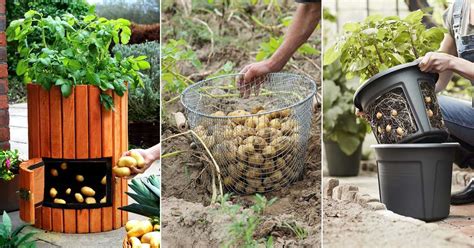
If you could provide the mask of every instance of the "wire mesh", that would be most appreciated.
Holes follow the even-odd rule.
[[[202,81],[187,88],[181,96],[181,100],[186,109],[189,125],[203,141],[210,150],[219,166],[224,185],[228,190],[241,194],[263,193],[281,188],[299,179],[303,172],[311,125],[312,105],[312,98],[316,92],[316,83],[311,79],[302,75],[286,73],[272,73],[256,79],[250,84],[240,84],[241,74],[228,75]]]

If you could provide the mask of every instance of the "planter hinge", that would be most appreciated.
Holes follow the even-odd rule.
[[[19,197],[23,200],[27,200],[26,201],[30,200],[31,195],[31,191],[27,189],[21,188],[20,188],[18,192],[19,193]]]

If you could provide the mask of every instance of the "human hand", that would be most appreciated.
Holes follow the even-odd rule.
[[[457,57],[451,56],[453,55],[443,53],[435,52],[429,52],[424,56],[422,57],[420,62],[419,65],[420,70],[424,72],[439,73],[452,69],[452,64],[453,60]]]
[[[130,156],[131,151],[135,151],[139,153],[144,159],[145,162],[143,167],[140,168],[136,167],[132,167],[130,168],[131,172],[131,175],[126,178],[132,178],[136,176],[136,175],[144,173],[153,163],[155,160],[159,159],[159,154],[157,159],[156,154],[152,154],[154,153],[148,149],[147,150],[143,149],[132,149],[122,154],[122,157],[126,156]]]
[[[242,97],[246,98],[250,96],[253,86],[254,88],[255,94],[258,95],[261,84],[263,81],[263,77],[268,73],[280,71],[282,67],[278,66],[272,61],[269,59],[263,61],[250,64],[244,67],[240,72],[244,76],[238,80],[238,86]]]

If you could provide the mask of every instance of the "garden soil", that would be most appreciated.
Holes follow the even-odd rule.
[[[210,204],[211,194],[211,176],[207,168],[211,165],[201,157],[205,155],[200,148],[193,148],[191,137],[181,136],[163,143],[163,154],[175,151],[183,151],[179,155],[163,159],[162,164],[162,235],[163,243],[170,247],[219,247],[229,240],[229,227],[232,221],[228,215],[222,211],[219,204]],[[275,197],[279,198],[275,203],[264,211],[261,224],[254,235],[255,239],[273,236],[276,247],[286,247],[319,246],[320,242],[321,177],[320,150],[320,109],[317,109],[313,117],[310,145],[303,179],[283,189],[263,194],[268,199]],[[234,195],[227,204],[240,204],[243,211],[252,211],[247,208],[253,204],[253,196],[240,196]],[[308,237],[304,239],[298,239],[294,233],[283,224],[286,223],[294,223],[308,231]],[[163,127],[165,138],[177,133],[176,128],[166,123]]]

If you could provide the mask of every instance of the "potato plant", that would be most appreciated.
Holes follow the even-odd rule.
[[[227,188],[239,193],[250,194],[257,192],[264,192],[275,189],[297,179],[301,170],[297,164],[300,137],[298,129],[299,125],[290,109],[268,112],[262,107],[247,110],[237,110],[226,113],[219,111],[213,113],[214,119],[203,121],[196,125],[193,129],[211,151],[221,169],[223,183]]]

